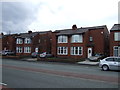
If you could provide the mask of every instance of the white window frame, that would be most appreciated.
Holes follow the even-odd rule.
[[[23,44],[23,39],[22,38],[18,38],[17,37],[16,44]]]
[[[120,46],[114,46],[113,49],[113,56],[116,56],[120,56]],[[117,52],[117,55],[116,54],[115,52]],[[116,48],[117,48],[117,49],[116,50]]]
[[[25,38],[24,43],[26,44],[30,44],[31,42],[31,38]]]
[[[89,38],[90,43],[91,42],[93,42],[93,37],[91,35]]]
[[[114,41],[120,41],[120,32],[115,32],[114,35]]]
[[[16,47],[16,53],[22,53],[23,49],[22,47]]]
[[[57,53],[59,54],[57,55],[67,55],[68,53],[68,47],[58,47]]]
[[[81,55],[79,56],[83,55],[83,47],[75,47],[71,47],[71,55]],[[77,50],[75,49],[77,48]],[[81,54],[80,52],[81,50]],[[77,53],[76,54],[76,52],[77,52]]]
[[[58,43],[68,43],[68,37],[64,35],[60,35],[62,36],[58,36]]]
[[[83,35],[81,34],[75,34],[77,35],[72,35],[71,39],[71,43],[82,43],[83,41]]]
[[[31,53],[31,47],[24,47],[24,53]]]

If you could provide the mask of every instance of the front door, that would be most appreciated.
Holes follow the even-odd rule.
[[[35,48],[35,52],[38,52],[38,48]]]
[[[88,48],[88,57],[89,59],[92,55],[92,48]]]

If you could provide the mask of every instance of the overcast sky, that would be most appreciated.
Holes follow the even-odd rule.
[[[81,27],[87,27],[94,26],[107,25],[108,29],[111,29],[114,24],[118,23],[118,1],[120,0],[27,0],[24,2],[20,2],[20,0],[17,1],[19,2],[16,2],[12,0],[5,0],[8,2],[3,1],[0,4],[1,11],[2,15],[0,18],[0,22],[2,26],[2,32],[7,33],[18,33],[27,32],[28,30],[37,31],[45,31],[52,30],[52,31],[56,30],[67,29],[71,28],[73,24],[76,24],[78,28]]]

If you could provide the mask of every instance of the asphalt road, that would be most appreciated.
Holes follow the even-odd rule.
[[[0,65],[0,66],[2,69],[2,82],[0,82],[1,85],[7,88],[118,88],[118,71],[101,71],[101,69],[97,66],[78,65],[68,64],[59,63],[47,62],[35,62],[21,61],[17,60],[3,59],[2,61],[2,65]]]

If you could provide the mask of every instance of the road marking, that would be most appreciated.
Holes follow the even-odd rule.
[[[6,86],[7,84],[0,82],[0,85],[2,85]]]

